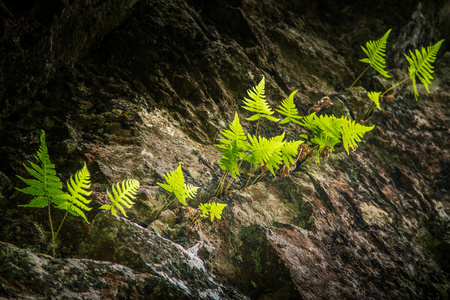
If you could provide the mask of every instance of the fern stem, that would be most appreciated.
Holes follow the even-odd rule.
[[[206,217],[201,217],[200,219],[200,215],[201,215],[200,213],[198,218],[197,216],[194,220],[196,221],[193,223],[194,226],[198,223],[204,220]]]
[[[247,181],[244,187],[245,188],[247,188],[249,184],[250,180],[253,176],[256,171],[256,169],[254,170],[253,168],[253,164],[251,167],[249,176]]]
[[[228,182],[227,186],[225,188],[225,193],[227,191],[234,178],[232,176]]]
[[[55,237],[55,241],[61,228],[69,212],[67,211],[57,231],[56,232]]]
[[[220,197],[223,191],[223,186],[226,178],[229,172],[227,169],[222,175],[219,181],[219,183],[214,193],[214,196]]]
[[[258,131],[259,127],[260,119],[258,119],[257,122],[255,136],[258,136]]]
[[[55,241],[56,239],[53,227],[51,215],[50,200],[49,202],[48,209],[49,217],[49,221],[51,229],[52,239],[52,255],[54,259],[56,256],[56,248]],[[48,196],[47,197],[48,199]]]
[[[370,64],[356,79],[348,89],[345,95],[346,97],[348,93],[358,81],[368,70],[371,66]]]
[[[259,179],[260,181],[265,174],[266,172],[266,170],[264,171],[259,175],[255,178],[255,180],[250,184],[252,185],[257,184],[255,183],[259,182]]]
[[[380,98],[389,91],[392,90],[402,84],[406,82],[411,77],[408,77],[403,80],[399,82],[393,86],[384,91],[380,96]],[[374,101],[362,120],[367,120],[370,116],[372,114],[373,110],[374,109],[376,105]]]
[[[380,96],[381,97],[389,91],[402,84],[408,80],[409,79],[411,78],[409,77],[406,78],[393,86],[390,88],[384,91]]]

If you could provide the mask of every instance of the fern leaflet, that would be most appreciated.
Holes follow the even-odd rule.
[[[87,199],[83,196],[89,196],[93,193],[89,190],[91,185],[90,180],[90,174],[87,168],[85,162],[84,165],[80,170],[76,172],[75,177],[71,176],[67,183],[67,187],[70,193],[66,193],[65,196],[66,201],[58,205],[56,208],[65,210],[75,216],[79,216],[83,218],[87,223],[89,223],[83,210],[89,211],[93,208],[86,206],[92,201]]]
[[[385,55],[385,50],[388,37],[392,29],[389,29],[384,35],[384,36],[379,39],[375,41],[368,41],[365,48],[361,45],[362,50],[366,53],[367,57],[368,58],[360,59],[361,62],[367,63],[371,66],[382,75],[387,78],[391,77],[385,70],[385,66],[386,62],[384,57]]]
[[[343,144],[348,155],[349,153],[349,147],[352,147],[353,150],[355,150],[357,146],[356,142],[361,142],[361,138],[363,137],[365,133],[373,129],[376,126],[364,126],[359,124],[354,121],[349,120],[345,119],[347,122],[343,123],[343,125],[341,128]]]
[[[121,213],[126,217],[128,217],[122,205],[130,209],[134,203],[132,201],[135,197],[137,191],[140,185],[138,180],[133,179],[129,179],[121,182],[122,183],[117,183],[112,185],[112,195],[108,189],[107,194],[112,204],[108,205],[102,205],[99,209],[109,210],[113,215],[117,215],[117,212],[115,208],[118,208]]]
[[[243,103],[246,105],[242,107],[249,111],[257,113],[250,117],[245,119],[251,121],[256,121],[262,117],[267,119],[271,121],[277,122],[280,120],[270,115],[274,113],[266,99],[265,90],[265,78],[264,75],[262,79],[257,86],[250,89],[247,92],[250,99],[244,97]]]
[[[408,69],[408,72],[413,84],[414,94],[416,101],[418,100],[418,95],[416,83],[416,75],[429,93],[429,89],[428,84],[432,84],[431,83],[430,79],[434,79],[433,78],[430,73],[434,73],[432,64],[436,60],[436,56],[444,40],[441,40],[432,46],[429,46],[426,50],[423,46],[422,52],[416,49],[415,54],[410,50],[410,58],[405,53],[405,56],[408,61],[410,65]]]
[[[296,157],[298,154],[298,149],[299,145],[303,143],[305,141],[286,141],[281,147],[282,158],[285,165],[288,169],[295,163],[293,157]]]
[[[287,116],[280,123],[280,124],[284,124],[292,121],[293,122],[297,124],[299,124],[299,122],[300,121],[296,120],[302,117],[298,115],[298,111],[295,105],[294,100],[294,96],[298,90],[296,90],[291,93],[289,97],[282,101],[282,102],[280,106],[276,111],[285,116]]]
[[[48,206],[52,203],[57,205],[65,201],[61,180],[56,176],[55,165],[50,162],[48,151],[45,141],[45,132],[41,130],[40,137],[40,146],[35,157],[39,164],[28,161],[31,167],[27,167],[24,163],[25,168],[31,176],[36,179],[26,179],[18,175],[16,176],[29,186],[23,189],[15,188],[19,191],[25,194],[36,196],[27,204],[18,206],[23,207],[40,207],[40,208]]]

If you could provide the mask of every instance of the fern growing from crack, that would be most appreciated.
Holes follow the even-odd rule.
[[[69,212],[75,216],[79,216],[89,223],[82,209],[88,211],[91,209],[87,205],[90,201],[83,196],[90,196],[91,192],[87,190],[90,188],[89,173],[85,164],[82,169],[75,174],[75,180],[71,176],[67,184],[69,193],[63,192],[61,179],[56,175],[55,165],[51,163],[48,152],[45,139],[45,132],[42,130],[40,134],[40,146],[35,157],[38,164],[28,161],[31,167],[24,165],[25,168],[34,179],[26,179],[18,175],[16,176],[29,186],[23,189],[15,188],[21,192],[35,197],[27,204],[18,207],[36,207],[41,208],[48,207],[48,215],[52,238],[52,256],[56,257],[56,239],[61,228]],[[58,209],[66,210],[66,213],[56,232],[54,229],[51,212],[51,207],[52,203]]]
[[[320,155],[326,148],[330,155],[334,150],[335,145],[342,142],[348,155],[351,147],[354,151],[357,146],[356,142],[360,142],[365,133],[373,129],[375,126],[366,126],[358,124],[354,120],[349,120],[345,117],[337,118],[334,116],[322,115],[318,118],[314,112],[311,115],[304,117],[300,125],[308,128],[313,131],[314,135],[311,141],[317,145],[317,160],[319,161]]]

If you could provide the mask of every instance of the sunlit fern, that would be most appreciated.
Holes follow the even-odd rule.
[[[298,90],[295,90],[290,94],[288,98],[284,99],[279,107],[280,108],[275,110],[286,117],[284,119],[280,121],[280,124],[285,124],[291,122],[295,122],[293,123],[299,124],[299,122],[297,119],[303,118],[302,117],[298,115],[298,111],[295,105],[294,100],[294,96]]]
[[[134,204],[132,200],[136,198],[136,193],[140,185],[138,180],[134,179],[128,179],[119,183],[113,184],[111,188],[112,193],[107,189],[107,194],[111,202],[111,204],[101,206],[99,209],[109,210],[113,215],[117,215],[116,207],[125,217],[128,217],[123,207],[131,208]]]
[[[441,40],[432,46],[429,46],[426,50],[423,46],[422,51],[416,49],[414,55],[414,52],[410,50],[410,57],[405,54],[405,56],[408,61],[410,65],[408,69],[409,77],[411,78],[413,86],[415,99],[418,100],[418,95],[416,83],[416,75],[425,87],[428,93],[430,92],[429,89],[428,84],[432,84],[431,83],[430,79],[434,79],[433,78],[430,73],[434,73],[434,69],[433,64],[436,59],[436,56],[444,40]]]
[[[367,71],[371,67],[386,78],[391,78],[390,77],[385,69],[386,60],[385,59],[385,51],[387,42],[391,29],[390,29],[379,39],[374,41],[370,41],[366,42],[366,48],[362,46],[361,47],[364,52],[368,56],[365,58],[359,60],[370,65],[355,79],[355,80],[347,91],[347,94],[358,81]]]
[[[277,122],[280,120],[272,116],[273,112],[274,113],[266,99],[265,90],[265,79],[264,75],[262,79],[258,85],[247,91],[248,95],[251,99],[244,98],[243,102],[244,104],[243,108],[247,110],[256,113],[245,120],[254,121],[258,120],[261,118],[265,118],[271,121]]]
[[[381,110],[380,102],[380,98],[381,92],[374,92],[372,91],[367,94],[370,100],[372,100],[378,109]]]
[[[83,168],[76,172],[75,176],[71,176],[67,183],[67,187],[70,193],[66,193],[65,196],[66,201],[58,205],[57,208],[65,210],[75,216],[79,216],[83,218],[87,223],[89,223],[83,210],[88,211],[92,209],[86,205],[92,202],[84,197],[89,197],[93,192],[89,190],[91,185],[90,180],[90,174],[85,163],[84,162]]]
[[[166,184],[162,183],[156,183],[160,186],[169,192],[173,193],[182,205],[187,206],[186,200],[194,197],[197,193],[198,187],[185,183],[185,181],[181,166],[183,162],[180,162],[178,168],[175,170],[163,175],[166,181]]]

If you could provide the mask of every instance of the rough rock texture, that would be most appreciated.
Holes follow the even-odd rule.
[[[418,2],[414,1],[271,1],[233,0],[205,1],[183,0],[161,1],[60,1],[50,6],[41,1],[5,1],[0,7],[0,128],[0,297],[120,298],[143,299],[249,298],[256,299],[446,299],[450,298],[449,173],[450,168],[449,143],[450,54],[447,44],[450,39],[450,7],[447,1]],[[359,148],[348,156],[341,147],[320,165],[311,157],[286,178],[266,178],[244,190],[245,176],[233,182],[230,193],[219,199],[212,196],[221,174],[217,162],[220,152],[213,145],[238,111],[246,132],[254,133],[255,125],[243,120],[248,114],[240,108],[245,92],[266,76],[268,101],[274,106],[297,88],[296,104],[303,114],[322,97],[330,96],[334,106],[320,113],[343,115],[359,119],[369,104],[364,90],[384,90],[407,76],[403,52],[431,44],[443,38],[447,39],[438,55],[430,94],[419,84],[419,102],[415,102],[410,83],[396,89],[392,100],[373,113],[368,123],[377,127],[366,135]],[[22,184],[14,175],[27,176],[22,164],[37,151],[39,129],[45,129],[51,158],[63,182],[86,161],[93,178],[92,211],[87,214],[90,225],[69,215],[58,237],[57,260],[40,253],[47,253],[50,239],[47,210],[16,207],[30,200],[13,188]],[[364,68],[360,45],[381,35],[392,27],[387,50],[388,69],[393,78],[388,81],[370,70],[357,84],[363,86],[345,97],[345,89]],[[138,178],[142,186],[127,220],[99,213],[98,207],[107,203],[106,187],[125,178]],[[167,195],[156,185],[165,173],[174,169],[182,160],[186,182],[202,187],[188,209],[175,202],[161,214]],[[222,219],[193,226],[197,204],[211,200],[227,203]],[[302,128],[261,122],[259,132],[269,137],[286,131],[289,139],[297,139]],[[65,214],[52,210],[53,221],[60,222]]]

